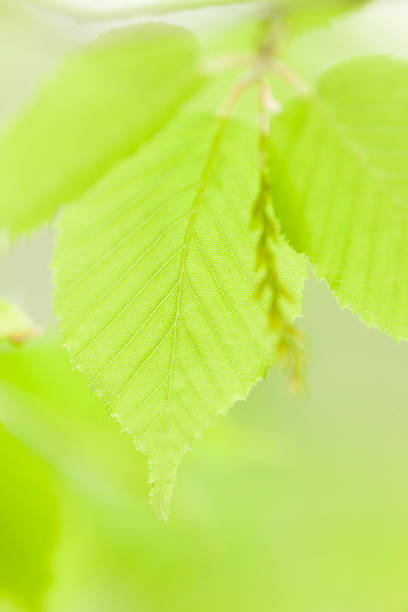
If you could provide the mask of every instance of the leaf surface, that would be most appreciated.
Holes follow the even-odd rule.
[[[199,80],[196,62],[197,50],[193,36],[182,28],[163,24],[145,24],[116,31],[101,37],[83,51],[72,56],[65,62],[56,76],[39,91],[35,99],[22,115],[6,130],[0,141],[0,229],[12,238],[53,217],[59,205],[74,200],[118,159],[132,152],[170,117],[179,103],[195,90]]]
[[[223,413],[238,399],[246,397],[252,385],[265,374],[272,362],[276,339],[268,331],[264,305],[256,300],[255,253],[256,238],[249,230],[251,209],[259,186],[256,131],[234,120],[227,121],[223,131],[221,121],[207,115],[193,114],[177,121],[153,140],[138,154],[121,164],[82,199],[80,205],[67,210],[61,218],[55,258],[55,310],[60,319],[63,338],[75,365],[86,374],[94,390],[103,397],[114,415],[135,438],[136,447],[148,455],[153,508],[160,517],[166,520],[178,462],[217,414]],[[294,296],[294,304],[283,305],[291,318],[299,314],[305,268],[304,261],[280,239],[278,266],[288,290]]]
[[[272,154],[274,158],[273,186],[276,206],[284,231],[295,248],[309,256],[319,277],[325,278],[342,306],[348,306],[369,326],[374,325],[397,340],[408,339],[408,65],[405,61],[376,56],[356,59],[338,65],[323,75],[310,99],[298,99],[288,104],[284,112],[272,124]]]

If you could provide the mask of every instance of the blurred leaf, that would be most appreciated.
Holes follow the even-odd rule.
[[[259,187],[257,132],[233,120],[224,122],[202,114],[192,114],[176,122],[152,141],[141,152],[120,165],[83,198],[79,205],[67,210],[61,218],[55,261],[55,308],[60,319],[63,339],[76,367],[85,373],[94,390],[103,397],[112,413],[133,436],[137,448],[148,455],[152,505],[159,517],[166,519],[178,464],[185,453],[218,414],[225,413],[238,398],[246,397],[250,389],[268,370],[275,352],[276,337],[269,334],[264,306],[255,297],[256,286],[254,236],[249,234],[250,215]],[[293,304],[284,303],[283,308],[291,319],[300,313],[305,265],[303,258],[294,255],[283,240],[279,240],[277,264],[287,291],[292,294]]]
[[[408,66],[407,62],[380,56],[353,60],[339,65],[326,73],[318,82],[316,94],[289,104],[284,112],[272,125],[272,146],[276,160],[273,177],[277,210],[285,232],[296,249],[309,255],[319,277],[325,278],[342,306],[348,306],[368,325],[374,325],[399,340],[408,338],[408,246],[407,203],[408,119]]]
[[[304,32],[310,29],[326,25],[330,20],[343,15],[348,12],[357,10],[361,8],[371,0],[285,0],[283,5],[287,16],[287,24],[290,35],[296,35]]]
[[[179,103],[195,90],[199,80],[196,64],[196,46],[192,35],[178,27],[161,24],[147,24],[113,32],[100,38],[88,48],[67,60],[54,79],[40,90],[34,101],[20,117],[7,129],[0,142],[0,227],[12,238],[53,217],[59,205],[75,199],[117,160],[133,151],[169,118]]]
[[[360,9],[370,1],[368,0],[276,0],[269,3],[272,13],[276,15],[277,23],[283,19],[284,32],[287,42],[291,42],[292,38],[320,26],[327,26],[333,18],[350,14]],[[242,19],[238,19],[236,23],[228,23],[222,28],[214,28],[208,31],[198,32],[201,37],[202,47],[205,54],[220,54],[227,51],[253,51],[260,47],[264,31],[265,17],[271,18],[267,11],[268,4],[260,2],[257,6],[259,10],[254,10]],[[280,52],[285,51],[285,44]]]
[[[31,0],[36,4],[52,10],[56,10],[72,16],[79,20],[90,21],[120,19],[133,17],[163,15],[188,10],[222,7],[230,5],[251,4],[258,5],[261,13],[268,4],[257,0],[168,0],[144,2],[136,1],[132,3],[113,0],[111,3],[107,2],[102,6],[94,1],[84,1],[80,5],[69,0]],[[316,23],[345,11],[354,9],[367,0],[267,0],[274,9],[289,13],[301,18],[297,20],[298,27],[301,23],[307,28],[311,22]]]
[[[127,1],[113,0],[106,2],[102,5],[91,0],[83,2],[80,5],[69,0],[30,0],[34,3],[45,8],[58,11],[71,16],[80,21],[89,21],[126,19],[144,16],[159,16],[186,10],[193,10],[202,8],[244,4],[257,3],[257,0],[156,0],[145,2],[136,0],[132,3]]]
[[[57,506],[49,472],[39,459],[0,426],[0,490],[1,494],[0,509],[0,594],[29,610],[41,610],[44,593],[51,579],[51,556],[53,552],[57,533]]]
[[[35,334],[35,326],[26,314],[17,306],[4,301],[0,297],[0,342],[4,341],[18,345],[23,343],[32,338]]]
[[[79,32],[75,32],[67,27],[67,23],[55,21],[52,28],[40,15],[40,11],[33,11],[28,3],[12,0],[3,0],[4,4],[0,4],[0,78],[1,86],[0,109],[0,129],[4,130],[4,125],[12,114],[32,95],[41,79],[57,67],[62,57],[75,43],[75,38],[79,38]]]
[[[201,440],[196,451],[188,456],[180,477],[169,524],[164,527],[152,516],[145,502],[144,461],[134,454],[130,437],[119,433],[118,423],[108,417],[101,402],[90,393],[82,376],[71,370],[68,357],[56,338],[36,340],[23,351],[5,350],[0,352],[0,414],[8,429],[52,464],[61,494],[61,532],[53,565],[55,580],[44,607],[47,612],[134,612],[138,610],[178,612],[224,612],[317,611],[380,612],[403,609],[408,605],[406,586],[408,536],[406,470],[408,460],[406,394],[404,375],[408,354],[403,345],[396,348],[387,338],[362,329],[348,313],[339,311],[322,286],[313,285],[317,293],[309,306],[315,335],[320,346],[313,363],[315,383],[310,398],[290,400],[283,383],[274,375],[254,392],[248,403],[240,405]],[[342,381],[352,378],[352,385],[345,386]]]

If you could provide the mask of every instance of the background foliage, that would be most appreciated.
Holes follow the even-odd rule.
[[[196,452],[187,456],[168,527],[158,524],[146,504],[145,464],[134,449],[78,374],[72,372],[68,359],[53,335],[35,341],[22,353],[2,344],[0,358],[0,417],[6,429],[1,431],[4,466],[1,509],[3,526],[0,585],[4,610],[34,609],[62,611],[91,610],[232,610],[369,611],[400,610],[408,606],[405,584],[408,500],[405,474],[408,461],[406,446],[408,428],[404,374],[408,361],[406,346],[397,346],[374,330],[367,331],[347,312],[339,311],[323,285],[310,281],[307,286],[305,327],[312,345],[309,397],[297,401],[288,396],[285,382],[275,373],[243,403],[201,441]],[[331,62],[365,50],[406,53],[403,23],[386,24],[381,7],[296,40],[287,48],[286,55],[306,78],[313,78]],[[48,322],[49,305],[38,295],[40,286],[48,286],[48,278],[41,277],[40,262],[47,259],[46,233],[11,252],[2,262],[2,294],[26,307],[39,322]],[[40,73],[47,62],[47,36],[33,18],[26,18],[25,25],[16,27],[26,44],[29,31],[39,58],[43,48],[45,57],[37,62]],[[18,85],[2,102],[7,110],[23,97],[28,86],[22,76]],[[249,33],[246,28],[232,29],[230,37],[245,49]],[[196,104],[202,110],[219,94],[216,82]],[[225,44],[225,38],[204,40],[211,52]],[[73,32],[68,25],[67,41],[61,36],[60,49],[71,46]],[[290,94],[283,86],[278,95],[283,100]],[[0,40],[6,49],[8,37]]]

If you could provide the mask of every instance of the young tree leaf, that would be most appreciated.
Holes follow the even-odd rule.
[[[7,342],[18,345],[24,343],[35,335],[35,327],[33,323],[25,313],[17,306],[0,299],[0,342]]]
[[[246,397],[253,384],[267,372],[273,358],[276,339],[268,330],[266,306],[256,299],[255,248],[257,238],[249,230],[251,212],[259,186],[256,131],[232,119],[225,122],[197,112],[173,123],[137,154],[122,163],[85,195],[80,204],[65,211],[60,221],[55,260],[55,310],[60,319],[63,339],[75,366],[85,373],[95,391],[103,397],[112,413],[133,436],[137,447],[148,456],[152,504],[159,517],[166,520],[178,463],[194,441],[217,415],[225,412],[238,399]],[[280,274],[294,302],[282,305],[291,318],[299,314],[305,267],[304,258],[296,256],[281,238],[277,255]]]
[[[285,233],[297,250],[309,256],[319,277],[325,278],[342,306],[348,306],[368,325],[373,325],[387,332],[397,340],[408,339],[408,66],[405,61],[380,56],[355,59],[338,65],[324,74],[317,84],[317,91],[305,99],[298,99],[289,104],[284,112],[272,125],[272,153],[275,159],[273,181],[276,208]]]
[[[197,49],[193,36],[182,28],[163,24],[146,24],[113,32],[100,38],[86,49],[68,59],[56,76],[40,90],[35,100],[27,109],[6,131],[0,141],[0,228],[12,238],[53,217],[59,205],[76,199],[117,160],[133,151],[171,116],[178,104],[194,91],[199,81],[198,69],[196,65]]]
[[[1,463],[0,478],[1,501],[0,506],[0,596],[5,596],[28,610],[42,610],[42,598],[51,578],[51,557],[57,533],[57,506],[49,472],[41,461],[14,438],[0,425],[0,459]]]

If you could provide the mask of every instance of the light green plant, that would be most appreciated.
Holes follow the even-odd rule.
[[[346,61],[328,70],[317,82],[306,82],[286,60],[288,42],[297,34],[360,2],[307,3],[297,0],[254,5],[251,23],[208,40],[208,34],[200,41],[181,27],[159,24],[134,26],[103,37],[70,58],[3,135],[0,145],[0,228],[10,242],[53,218],[62,205],[54,261],[54,305],[64,343],[76,368],[83,372],[94,390],[148,458],[152,505],[159,518],[166,519],[180,459],[213,420],[246,395],[274,362],[283,362],[296,389],[302,386],[306,342],[293,320],[301,315],[302,291],[309,261],[319,277],[325,278],[341,305],[348,305],[363,321],[389,333],[396,340],[408,339],[408,255],[406,243],[408,68],[404,61],[378,55]]]

